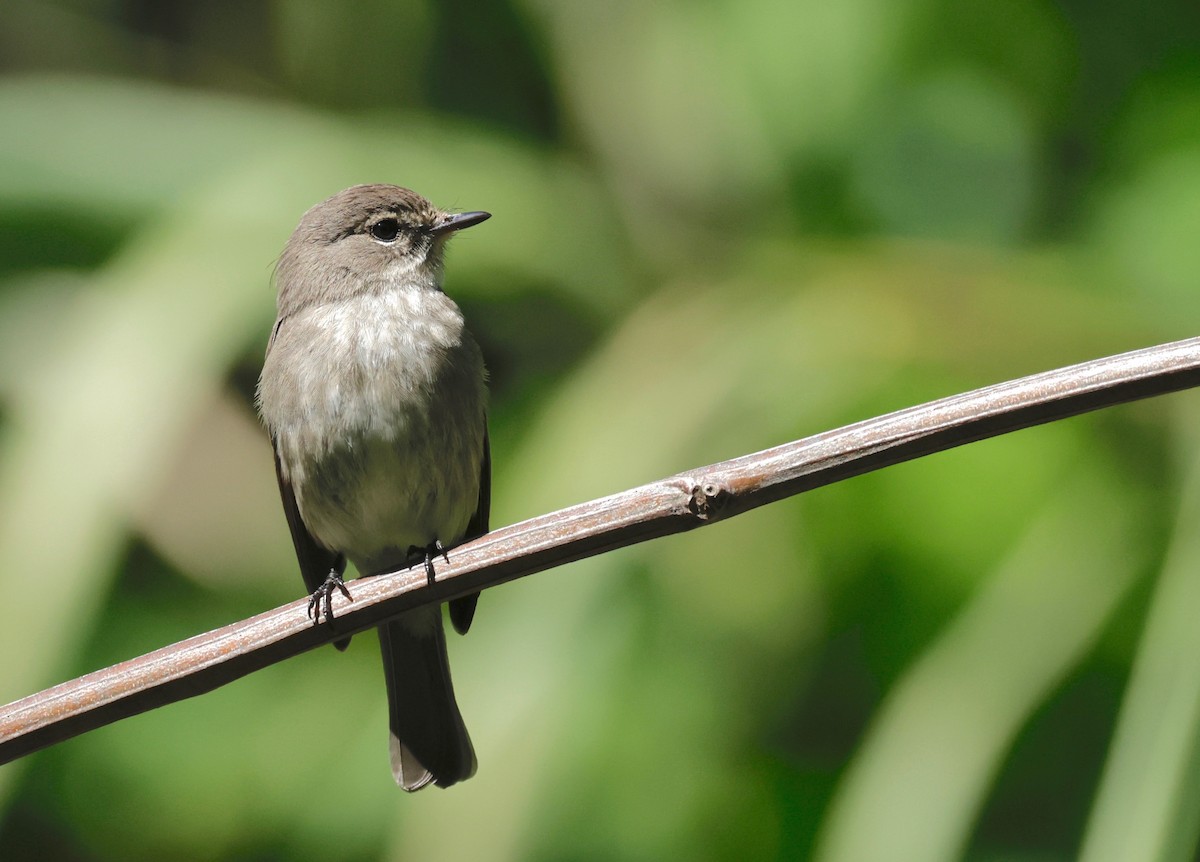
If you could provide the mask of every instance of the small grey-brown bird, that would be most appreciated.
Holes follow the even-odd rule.
[[[259,410],[271,437],[284,509],[316,619],[329,612],[332,592],[348,593],[341,579],[348,558],[363,576],[423,563],[431,579],[434,556],[489,529],[490,457],[486,421],[486,374],[480,349],[466,328],[460,308],[442,291],[444,247],[450,235],[490,217],[484,212],[449,214],[408,189],[390,185],[363,185],[349,188],[308,210],[291,236],[276,269],[278,311],[258,389]],[[412,610],[379,627],[389,702],[392,770],[398,785],[411,792],[432,783],[446,788],[475,774],[475,754],[454,697],[440,605]],[[458,632],[467,632],[478,594],[450,601],[450,617]]]

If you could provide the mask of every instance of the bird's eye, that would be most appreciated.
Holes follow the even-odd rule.
[[[399,224],[397,219],[393,218],[384,218],[370,226],[370,234],[377,240],[385,242],[390,242],[396,239],[399,233]]]

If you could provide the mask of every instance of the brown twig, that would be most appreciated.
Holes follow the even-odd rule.
[[[338,602],[335,626],[313,626],[306,616],[304,599],[79,678],[0,708],[0,762],[7,762],[51,744],[132,715],[212,689],[301,652],[367,628],[412,607],[462,595],[578,559],[700,526],[816,487],[970,442],[1120,403],[1200,385],[1200,337],[1101,359],[1004,383],[892,413],[760,452],[683,473],[666,479],[506,527],[453,550],[449,565],[440,565],[436,583],[428,585],[421,567],[353,582],[354,602]]]

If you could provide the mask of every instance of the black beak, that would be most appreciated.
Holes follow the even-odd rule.
[[[480,223],[491,217],[490,213],[479,211],[456,214],[449,214],[429,231],[434,235],[448,234]]]

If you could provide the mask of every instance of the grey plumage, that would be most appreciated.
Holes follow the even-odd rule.
[[[413,564],[412,548],[448,547],[486,531],[490,488],[485,373],[480,349],[465,327],[459,307],[441,291],[444,242],[453,231],[484,220],[486,214],[449,215],[409,190],[386,184],[351,188],[308,210],[288,243],[277,268],[278,314],[259,386],[259,407],[274,445],[281,493],[306,583],[314,591],[348,559],[365,575]],[[388,688],[394,776],[405,789],[416,790],[432,781],[444,787],[473,775],[476,760],[452,690],[440,607],[410,611],[379,629]],[[460,631],[469,626],[476,596],[452,602],[452,618]]]

